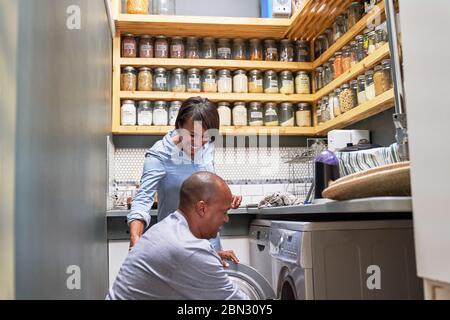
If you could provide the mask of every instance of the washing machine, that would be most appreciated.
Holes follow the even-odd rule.
[[[256,219],[251,222],[249,232],[249,240],[250,244],[249,246],[250,256],[249,263],[250,261],[250,266],[254,268],[272,285],[273,282],[272,277],[272,265],[270,252],[269,239],[269,233],[271,222],[270,220]]]
[[[423,286],[416,272],[412,220],[374,220],[370,221],[303,222],[283,221],[272,221],[269,238],[272,261],[273,287],[279,300],[319,299],[423,299]]]

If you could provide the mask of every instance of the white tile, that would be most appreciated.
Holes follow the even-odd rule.
[[[264,195],[269,194],[267,193],[283,192],[284,190],[284,185],[282,184],[264,184],[263,187]]]
[[[264,197],[262,196],[253,196],[251,197],[252,199],[252,204],[259,204],[260,202]]]
[[[241,188],[241,192],[243,196],[250,196],[261,195],[263,194],[263,190],[262,185],[242,185]]]
[[[245,206],[251,204],[252,204],[252,197],[250,196],[243,196],[241,204],[241,206]]]
[[[241,186],[239,185],[229,185],[230,190],[233,195],[241,195]]]

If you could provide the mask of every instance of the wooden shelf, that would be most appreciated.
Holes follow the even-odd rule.
[[[318,58],[313,62],[314,69],[320,66],[329,60],[336,52],[340,50],[357,36],[361,33],[374,21],[383,19],[385,15],[384,6],[384,0],[376,6],[350,29],[350,30],[341,37]]]
[[[222,126],[220,129],[220,134],[225,135],[269,135],[292,136],[310,136],[315,135],[315,129],[312,127],[268,127],[260,126],[256,127],[246,126]],[[174,127],[170,126],[120,126],[112,133],[118,135],[164,135]]]
[[[364,59],[355,65],[349,70],[330,83],[326,86],[315,93],[316,98],[319,99],[326,95],[330,93],[335,89],[341,86],[342,84],[347,83],[351,80],[357,78],[361,74],[365,73],[365,71],[370,69],[381,62],[384,59],[390,57],[389,44],[387,43],[368,56]]]
[[[199,96],[207,98],[214,102],[251,102],[255,101],[266,102],[275,102],[279,103],[284,102],[311,102],[315,101],[315,95],[303,95],[295,94],[291,95],[279,94],[264,94],[242,93],[189,93],[185,92],[181,93],[175,92],[141,91],[120,91],[119,95],[120,99],[141,100],[160,100],[164,101],[185,100],[194,96]]]
[[[326,135],[330,130],[344,128],[350,125],[370,117],[374,115],[384,111],[394,106],[394,89],[391,89],[378,96],[374,99],[370,101],[366,102],[335,118],[317,126],[316,129],[316,135]]]
[[[281,71],[288,70],[294,72],[301,70],[308,71],[313,71],[313,62],[278,62],[265,61],[229,60],[207,59],[179,59],[137,58],[120,58],[120,66],[130,66],[139,67],[143,66],[152,67],[179,68],[195,68],[204,69],[208,68],[219,69],[238,70],[236,69],[251,70],[255,69],[262,70],[270,70]]]

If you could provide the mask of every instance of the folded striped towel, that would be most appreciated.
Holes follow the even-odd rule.
[[[269,194],[265,196],[263,200],[261,200],[257,208],[272,207],[283,206],[298,205],[303,204],[303,203],[302,199],[296,196],[286,192],[274,192],[276,193]]]

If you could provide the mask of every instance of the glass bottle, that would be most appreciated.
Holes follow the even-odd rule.
[[[168,91],[168,78],[167,69],[163,68],[156,68],[154,74],[154,79],[153,90],[156,91]]]
[[[138,78],[138,82],[137,86],[139,91],[152,91],[153,85],[152,75],[152,71],[150,68],[146,67],[141,67],[139,70]]]
[[[137,55],[137,46],[136,39],[133,34],[129,33],[122,35],[121,46],[121,52],[122,50],[121,56],[125,58],[135,58]]]
[[[234,105],[232,112],[233,116],[233,125],[236,126],[246,126],[247,124],[247,110],[244,102],[236,102]]]
[[[220,126],[231,126],[231,112],[230,103],[226,102],[219,102],[218,105],[218,110],[220,122]]]
[[[129,66],[122,68],[121,79],[121,91],[136,91],[137,83],[136,69],[130,66]]]
[[[233,83],[233,92],[236,93],[247,93],[248,91],[248,79],[245,70],[237,70],[234,72]]]
[[[186,43],[186,58],[189,59],[198,59],[200,58],[200,54],[198,38],[196,37],[188,37]]]
[[[216,46],[215,39],[211,37],[207,37],[203,39],[202,48],[202,58],[205,59],[216,59]]]
[[[278,82],[278,76],[276,72],[272,70],[269,70],[265,72],[264,77],[264,93],[269,93],[274,94],[279,93]]]
[[[186,81],[185,72],[182,68],[177,68],[172,70],[171,85],[171,91],[174,92],[185,92],[186,90]]]
[[[295,61],[300,62],[309,62],[310,60],[310,49],[309,45],[306,41],[302,40],[297,40],[295,43]]]
[[[144,58],[153,58],[154,56],[154,51],[153,40],[151,36],[147,35],[143,35],[140,37],[139,46],[139,57]]]
[[[186,82],[187,88],[187,92],[193,93],[197,93],[201,92],[200,70],[196,68],[192,68],[188,70],[187,83]]]
[[[251,70],[249,73],[248,92],[251,93],[262,93],[264,92],[263,85],[263,79],[262,72],[259,70]]]
[[[307,103],[300,103],[297,105],[296,118],[296,122],[297,126],[302,127],[311,127],[311,106]]]
[[[297,74],[295,81],[296,83],[296,90],[297,94],[309,94],[311,93],[311,89],[310,78],[307,72],[305,71],[299,71]]]
[[[182,104],[182,102],[180,101],[172,101],[170,105],[169,112],[169,124],[170,126],[174,126],[176,124],[176,120],[180,109]]]
[[[278,61],[278,49],[276,43],[276,41],[272,39],[268,39],[264,41],[264,46],[265,60],[268,61]]]
[[[263,117],[263,111],[262,104],[259,102],[251,102],[249,106],[248,113],[248,117],[249,125],[252,126],[261,126],[264,124]]]
[[[153,109],[152,111],[151,102],[149,101],[139,101],[138,105],[137,114],[137,124],[140,126],[148,126],[152,125]]]
[[[233,60],[245,60],[247,59],[247,55],[246,44],[245,40],[240,38],[238,38],[233,40]]]
[[[170,58],[174,58],[181,59],[185,58],[185,48],[184,44],[183,39],[182,37],[175,37],[171,39],[170,50]]]
[[[231,59],[231,51],[230,40],[226,38],[222,38],[218,40],[217,53],[217,58],[220,59],[227,59],[227,60]]]
[[[292,41],[289,39],[282,39],[280,42],[280,48],[279,53],[280,57],[280,61],[289,62],[293,62],[294,60],[294,50]]]
[[[295,122],[294,111],[292,103],[286,103],[281,103],[279,112],[279,116],[280,126],[284,127],[289,126],[294,126]]]
[[[294,89],[294,81],[293,76],[291,71],[282,71],[280,74],[280,81],[279,85],[280,89],[280,93],[285,94],[294,94],[295,90]]]
[[[156,126],[167,126],[168,124],[168,112],[167,103],[164,101],[155,101],[153,111],[153,124]]]
[[[261,40],[256,38],[254,39],[250,39],[250,54],[250,60],[256,61],[260,61],[264,59],[263,58]]]
[[[221,93],[231,93],[233,89],[232,83],[232,79],[230,70],[223,69],[225,70],[220,70],[218,74],[218,92]]]
[[[265,126],[278,126],[279,124],[278,112],[277,107],[275,103],[266,103],[264,109],[264,122]]]
[[[135,102],[132,100],[125,100],[122,102],[121,111],[121,125],[124,126],[132,126],[136,125],[136,109]]]
[[[213,69],[205,69],[203,73],[203,80],[202,82],[203,92],[210,93],[216,93],[217,91],[218,85],[217,87],[216,71]]]
[[[330,74],[331,80],[332,82],[335,78],[335,74],[334,65],[335,58],[333,57],[328,60],[330,70]]]
[[[155,58],[168,58],[169,54],[169,45],[167,37],[161,36],[156,37],[156,38],[154,46],[155,46]]]

